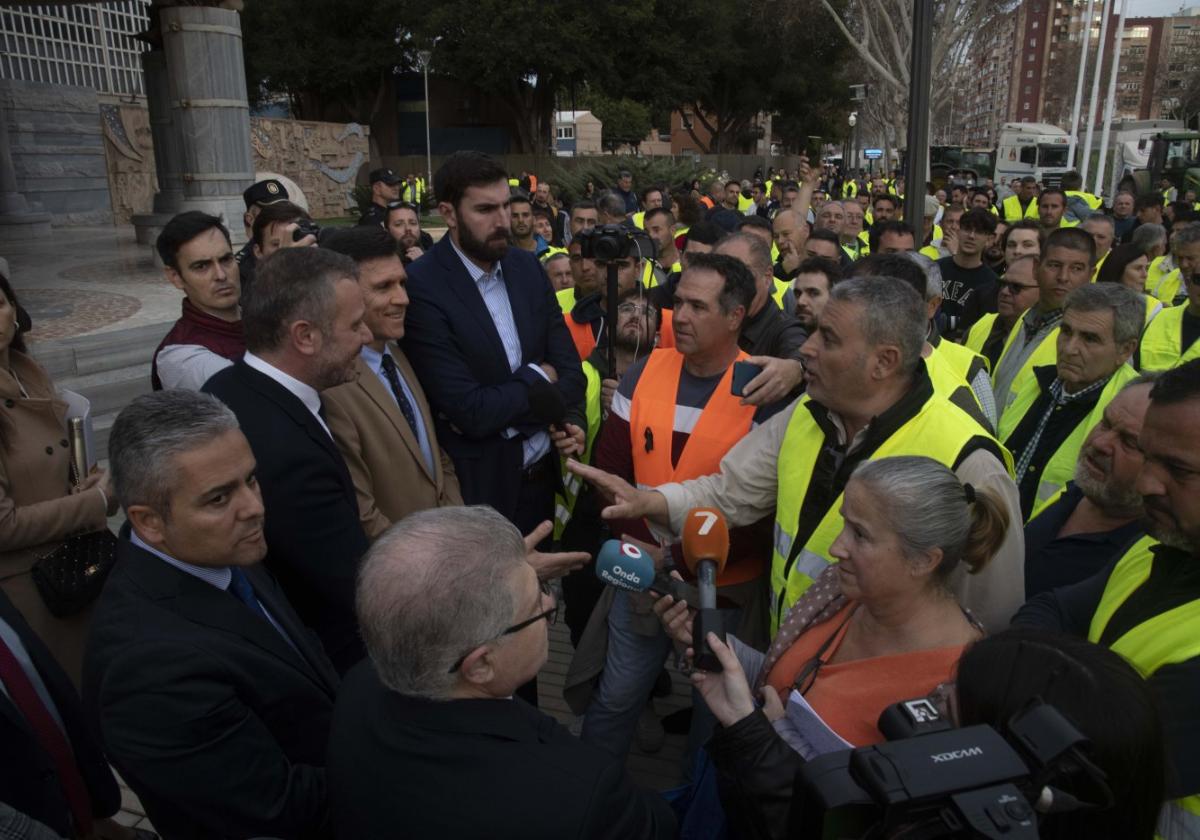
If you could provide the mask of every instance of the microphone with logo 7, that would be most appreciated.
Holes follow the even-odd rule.
[[[714,632],[721,640],[725,641],[725,629],[722,614],[717,608],[716,579],[727,562],[729,550],[729,529],[723,514],[714,508],[693,508],[687,512],[682,529],[682,546],[684,560],[690,571],[696,576],[699,599],[699,609],[693,624],[693,664],[704,671],[719,671],[723,668],[707,643],[707,632]]]

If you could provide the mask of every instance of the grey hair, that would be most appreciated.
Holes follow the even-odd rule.
[[[873,346],[889,344],[897,346],[901,353],[901,366],[904,373],[911,374],[917,368],[926,338],[927,326],[925,303],[913,288],[906,283],[900,283],[891,278],[875,276],[850,277],[834,286],[830,293],[830,300],[862,304],[865,310],[861,323],[866,342]]]
[[[1115,232],[1115,220],[1110,216],[1106,214],[1098,212],[1094,212],[1085,219],[1083,221],[1084,224],[1091,222],[1100,222],[1105,224]]]
[[[624,217],[626,205],[623,199],[613,192],[609,191],[601,195],[596,201],[597,209],[609,216],[616,217]]]
[[[723,249],[725,245],[741,243],[747,246],[749,253],[749,261],[746,266],[757,276],[773,271],[773,265],[770,248],[760,237],[744,232],[736,232],[724,236],[717,244],[713,251],[724,253]]]
[[[527,562],[524,541],[515,527],[492,508],[484,506],[430,508],[410,515],[393,525],[376,540],[363,558],[357,582],[356,613],[368,653],[382,683],[398,693],[435,700],[448,700],[459,677],[449,671],[458,659],[486,641],[497,639],[513,622],[517,607],[512,592],[512,577]]]
[[[1200,222],[1191,222],[1173,233],[1171,237],[1172,252],[1176,245],[1188,245],[1200,242]]]
[[[325,248],[302,247],[282,249],[257,264],[254,282],[244,290],[242,301],[242,321],[247,349],[253,353],[276,350],[283,346],[291,323],[306,321],[316,324],[323,334],[330,333],[336,313],[335,283],[343,278],[357,280],[359,272],[354,261],[349,257]]]
[[[1162,224],[1152,223],[1147,223],[1139,226],[1132,232],[1130,243],[1145,253],[1160,243],[1165,243],[1167,236],[1166,228]]]
[[[944,294],[944,286],[940,269],[936,262],[918,252],[903,252],[899,255],[908,259],[920,267],[926,275],[926,286],[924,298],[927,303]]]
[[[239,429],[238,421],[233,412],[215,397],[206,393],[187,390],[166,390],[138,396],[120,412],[111,429],[109,441],[109,461],[115,491],[124,511],[135,504],[149,507],[165,518],[169,517],[175,472],[172,462],[175,456],[195,449],[230,431]]]
[[[1005,507],[992,491],[985,488],[973,488],[974,502],[968,502],[966,489],[957,476],[944,464],[924,456],[895,456],[861,463],[852,474],[851,480],[867,485],[880,503],[876,506],[898,538],[906,557],[915,559],[937,548],[944,556],[935,576],[944,581],[962,561],[971,573],[977,573],[1000,547],[1009,523]]]
[[[1064,313],[1069,311],[1090,312],[1111,311],[1113,319],[1113,335],[1116,344],[1123,344],[1140,336],[1145,324],[1145,305],[1143,296],[1122,285],[1114,283],[1089,283],[1070,292],[1065,299],[1063,306]]]

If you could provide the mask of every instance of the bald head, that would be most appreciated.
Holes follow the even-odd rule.
[[[366,649],[383,683],[399,693],[434,699],[451,698],[459,678],[451,669],[458,658],[484,640],[497,638],[514,620],[522,572],[529,572],[523,538],[514,526],[489,506],[433,508],[409,515],[381,535],[363,558],[357,585],[356,610]]]

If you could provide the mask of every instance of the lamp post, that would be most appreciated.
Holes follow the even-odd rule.
[[[438,46],[438,41],[442,40],[442,36],[438,35],[428,49],[421,49],[416,55],[416,60],[421,67],[421,72],[425,77],[425,173],[426,177],[425,186],[426,190],[433,190],[433,149],[430,140],[430,62],[433,58],[433,48]]]
[[[850,143],[851,149],[850,159],[847,164],[846,173],[848,174],[852,172],[854,164],[856,163],[858,151],[858,134],[856,128],[858,121],[857,112],[851,112],[848,118],[848,123],[852,131]]]

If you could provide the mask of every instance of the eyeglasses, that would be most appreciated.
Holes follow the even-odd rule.
[[[551,608],[507,628],[493,638],[497,639],[520,631],[544,619],[551,626],[555,625],[557,621],[559,606],[555,598]],[[460,669],[466,658],[470,655],[471,650],[462,656],[449,668],[448,673],[454,673]],[[549,596],[553,599],[553,592],[548,582],[539,582],[539,590],[542,596]]]
[[[1024,284],[1013,281],[1009,281],[1001,279],[999,285],[1001,290],[1007,289],[1011,295],[1015,296],[1019,295],[1022,291],[1038,288],[1037,284]]]
[[[393,201],[386,204],[386,209],[390,211],[392,210],[403,209],[411,210],[419,216],[420,215],[418,207],[410,202],[402,201]]]
[[[647,304],[642,304],[627,302],[619,305],[617,310],[620,315],[633,316],[643,316],[653,312],[653,308]]]

